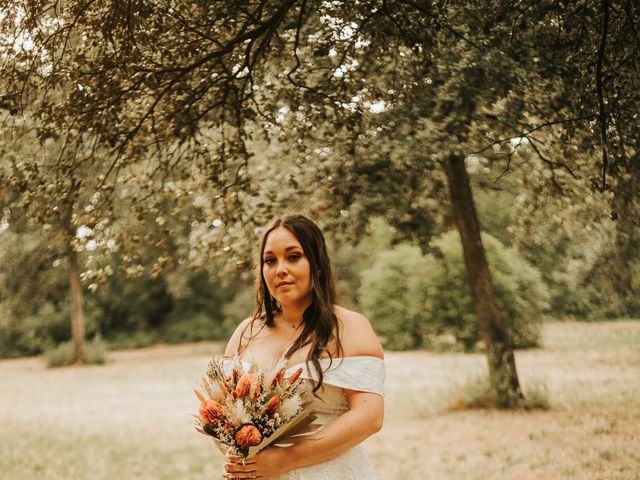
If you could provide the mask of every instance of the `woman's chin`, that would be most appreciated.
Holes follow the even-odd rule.
[[[292,292],[279,292],[278,297],[273,296],[278,302],[281,306],[290,307],[288,306],[295,307],[302,305],[300,304],[310,303],[310,296],[299,295]]]

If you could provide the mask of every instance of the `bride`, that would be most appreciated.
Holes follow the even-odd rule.
[[[303,375],[313,386],[313,401],[317,416],[323,426],[313,437],[286,448],[276,446],[268,447],[252,458],[243,463],[241,458],[228,453],[224,467],[224,479],[267,478],[273,480],[373,480],[378,478],[359,443],[382,428],[384,404],[383,397],[384,365],[382,348],[368,320],[360,314],[335,305],[335,289],[325,240],[317,225],[304,216],[294,215],[273,220],[263,235],[260,253],[260,272],[257,296],[258,306],[254,315],[240,324],[229,341],[225,354],[238,356],[242,361],[264,368],[272,367],[284,354],[289,374],[304,366]]]

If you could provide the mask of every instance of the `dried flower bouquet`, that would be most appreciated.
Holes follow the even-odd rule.
[[[291,444],[315,431],[319,427],[314,422],[316,418],[311,411],[309,402],[305,400],[309,394],[307,386],[300,376],[304,369],[300,368],[287,378],[283,359],[272,370],[261,370],[252,365],[246,372],[242,363],[237,358],[230,360],[215,356],[209,363],[207,374],[201,379],[195,392],[200,402],[199,414],[196,418],[195,427],[200,433],[211,436],[220,450],[224,453],[232,446],[235,453],[248,459],[272,443],[276,443],[280,445]],[[231,362],[231,368],[225,368],[225,362]]]

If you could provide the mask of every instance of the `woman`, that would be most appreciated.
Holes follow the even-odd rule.
[[[315,411],[323,426],[313,437],[289,447],[268,447],[243,464],[241,458],[228,454],[224,469],[224,478],[265,478],[283,480],[368,480],[377,478],[368,459],[358,444],[381,429],[384,406],[382,387],[384,376],[383,351],[369,322],[364,316],[335,305],[335,289],[325,241],[320,229],[305,216],[293,215],[274,220],[263,235],[260,253],[260,273],[257,297],[258,307],[254,316],[241,323],[227,345],[225,355],[238,355],[241,360],[265,369],[271,367],[284,355],[290,375],[301,366],[306,367],[303,374],[313,385]]]

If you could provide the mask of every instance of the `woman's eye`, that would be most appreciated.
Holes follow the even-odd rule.
[[[292,261],[297,261],[302,256],[299,254],[293,254],[289,256],[289,260]]]
[[[264,261],[265,264],[270,265],[274,264],[275,263],[275,259],[273,258],[265,258]]]

